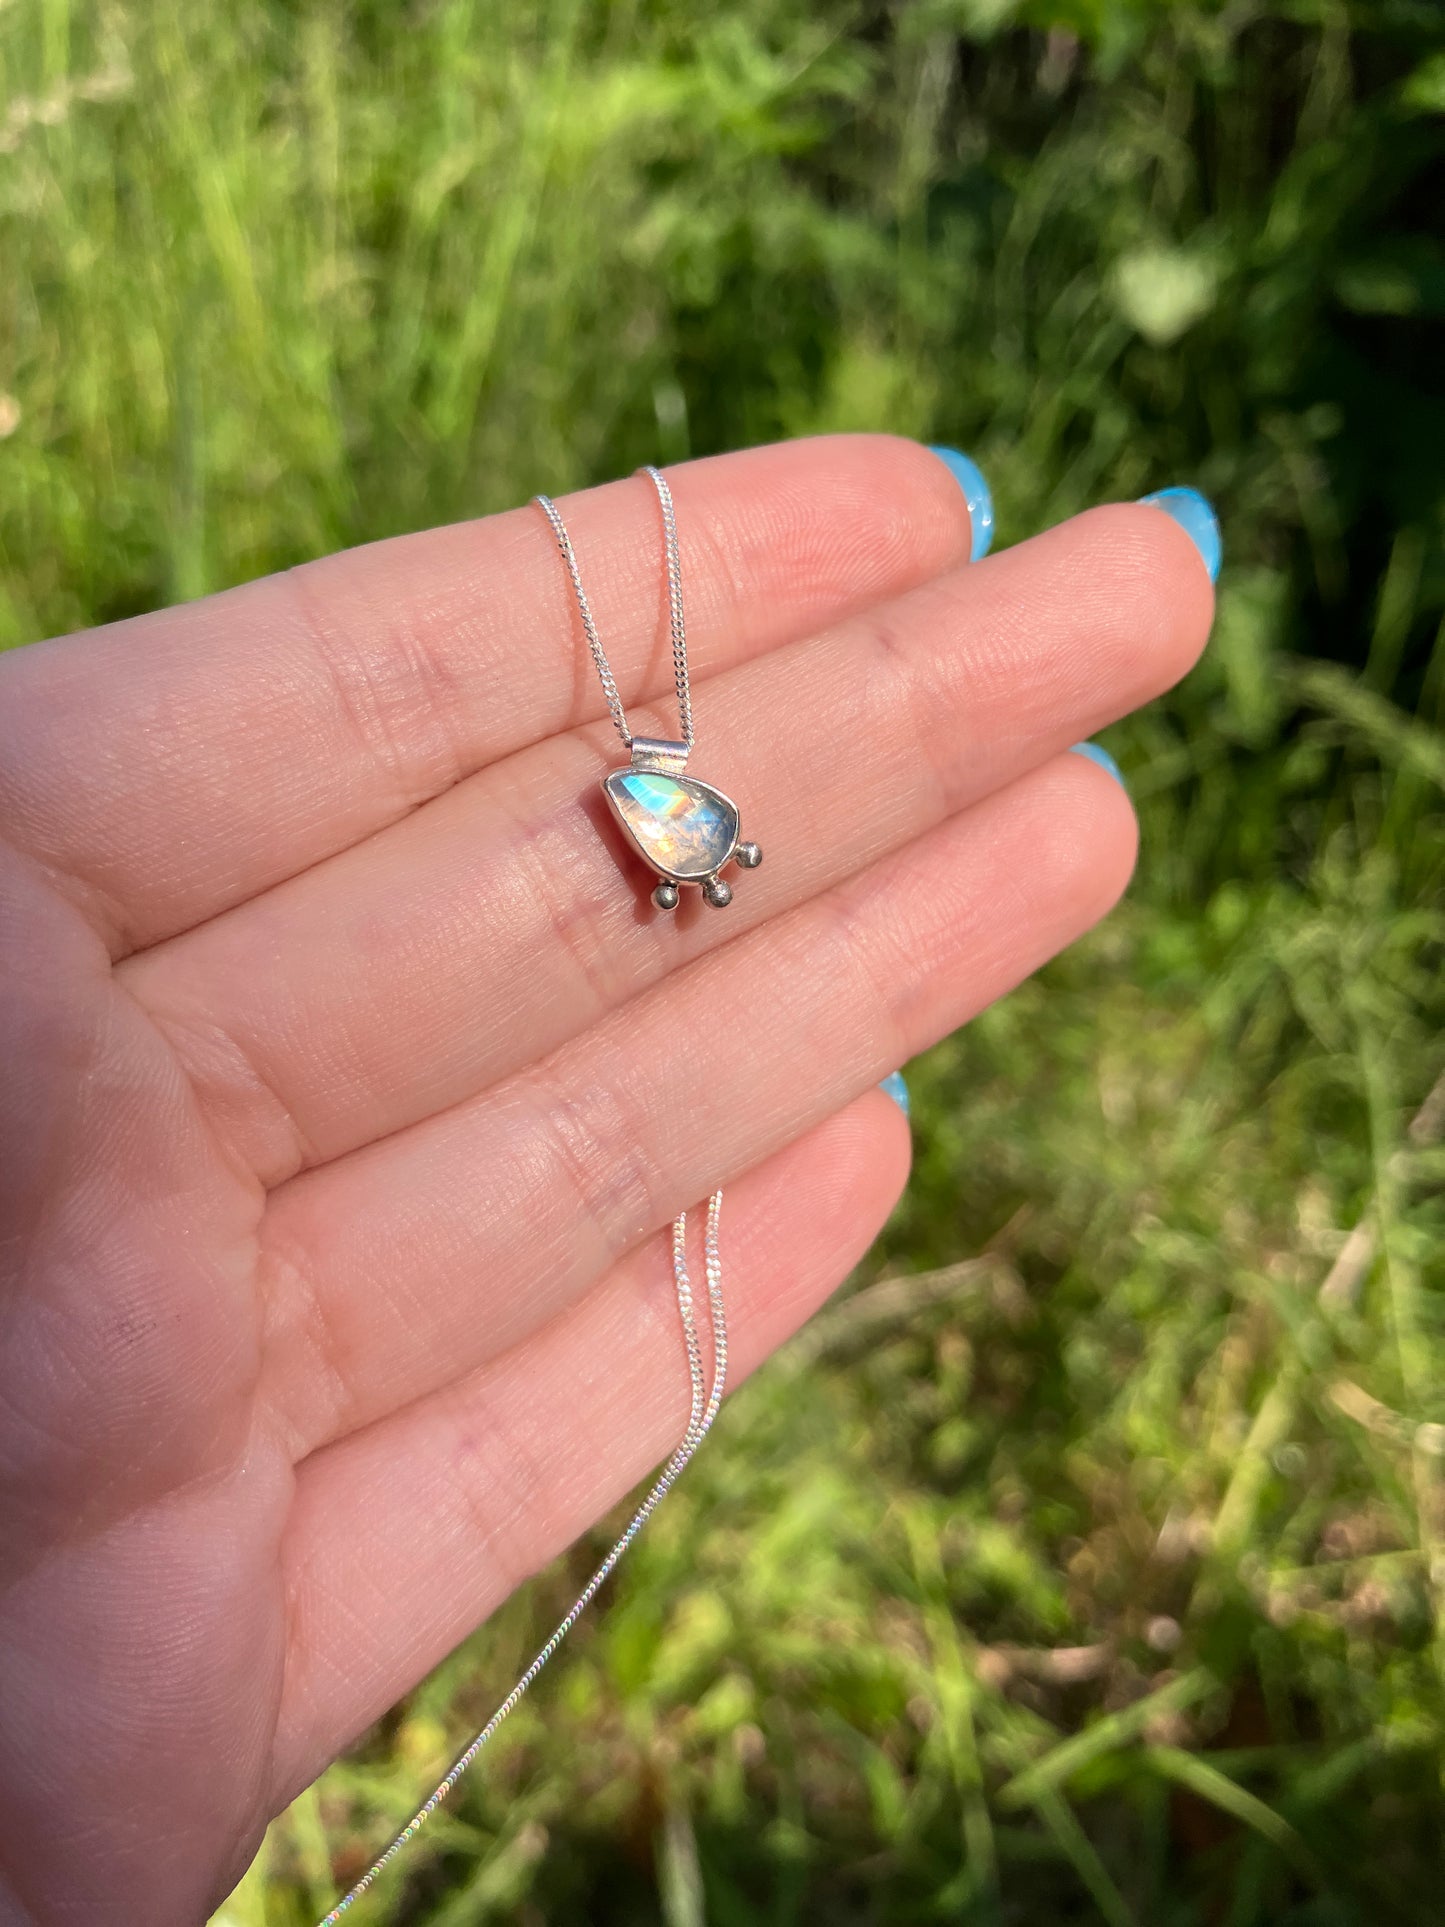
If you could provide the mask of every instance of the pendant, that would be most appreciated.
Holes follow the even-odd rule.
[[[682,743],[657,739],[633,738],[631,765],[607,774],[601,785],[614,816],[641,857],[662,879],[653,892],[653,902],[662,910],[676,909],[682,884],[699,885],[707,903],[720,908],[731,902],[732,888],[719,874],[730,861],[751,870],[763,860],[759,845],[740,840],[740,815],[736,804],[714,787],[684,773],[689,749]]]

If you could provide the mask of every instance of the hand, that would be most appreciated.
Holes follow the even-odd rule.
[[[663,1227],[720,1182],[735,1370],[741,1377],[811,1313],[868,1247],[905,1182],[909,1133],[877,1080],[1035,969],[1107,910],[1131,871],[1135,822],[1120,785],[1067,746],[1173,683],[1202,647],[1212,611],[1208,571],[1178,523],[1148,505],[1104,508],[974,566],[964,496],[939,458],[911,442],[841,436],[703,461],[674,470],[699,731],[694,771],[736,797],[768,861],[740,880],[732,908],[659,913],[607,820],[596,778],[621,761],[547,524],[535,508],[354,551],[195,604],[23,651],[0,664],[5,1299],[0,1397],[0,1921],[192,1927],[241,1875],[270,1816],[513,1590],[617,1500],[677,1442],[688,1400]],[[675,733],[656,498],[634,479],[563,504],[600,627],[637,731]]]

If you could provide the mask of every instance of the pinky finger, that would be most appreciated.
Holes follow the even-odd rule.
[[[274,1805],[278,1808],[534,1573],[604,1514],[676,1445],[686,1425],[689,1387],[666,1241],[658,1237],[630,1254],[579,1304],[483,1369],[305,1460],[287,1542],[292,1649],[277,1739]],[[868,1248],[902,1191],[909,1163],[909,1134],[897,1101],[875,1090],[770,1158],[728,1189],[721,1226],[732,1384],[750,1372],[818,1308]]]

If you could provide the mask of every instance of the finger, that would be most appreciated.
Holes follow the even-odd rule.
[[[950,814],[1170,686],[1193,661],[1207,634],[1213,599],[1199,556],[1173,520],[1150,507],[1101,508],[982,564],[948,573],[825,634],[713,679],[698,694],[709,754],[693,766],[744,805],[744,829],[768,854],[723,917],[697,907],[673,921],[648,911],[645,880],[598,825],[597,775],[620,759],[604,726],[555,740],[482,773],[387,832],[304,877],[127,964],[123,977],[172,1036],[221,1132],[242,1161],[270,1184],[456,1103],[561,1042],[691,959],[896,849]]]
[[[1117,897],[1133,860],[1134,818],[1120,787],[1092,763],[1068,754],[947,822],[902,853],[691,965],[551,1056],[470,1103],[292,1181],[272,1195],[261,1235],[267,1302],[261,1393],[285,1427],[297,1454],[379,1417],[515,1343],[582,1293],[631,1246],[692,1201],[778,1149],[995,998],[1089,926]]]
[[[427,1401],[311,1459],[301,1470],[286,1555],[294,1648],[278,1733],[276,1803],[283,1802],[538,1568],[614,1504],[678,1441],[687,1416],[688,1382],[665,1239],[656,1239],[631,1254],[581,1304],[520,1347]],[[870,1245],[902,1188],[908,1163],[908,1132],[895,1103],[874,1091],[743,1177],[725,1198],[721,1230],[733,1384],[741,1380],[821,1303]]]
[[[22,651],[6,661],[0,717],[0,804],[18,840],[71,882],[119,952],[159,941],[352,844],[493,759],[603,711],[568,584],[541,513],[529,507],[484,520],[374,544],[183,607]],[[701,461],[673,469],[694,669],[700,676],[783,643],[953,565],[969,550],[968,508],[949,470],[927,448],[890,437],[820,438]],[[567,498],[566,511],[599,625],[625,701],[660,695],[672,681],[657,501],[645,481],[633,479]]]

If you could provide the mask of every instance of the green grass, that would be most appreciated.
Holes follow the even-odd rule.
[[[1228,552],[1215,645],[1181,692],[1110,735],[1143,815],[1142,867],[1128,902],[1098,935],[912,1069],[919,1159],[907,1200],[846,1297],[728,1406],[713,1442],[615,1586],[367,1916],[411,1923],[1137,1922],[1138,1927],[1336,1927],[1437,1918],[1445,1802],[1445,1341],[1441,787],[1445,780],[1445,393],[1440,374],[1445,33],[1431,0],[1164,5],[1161,0],[923,0],[893,9],[769,0],[496,7],[247,0],[222,10],[11,0],[0,14],[0,632],[7,643],[195,594],[320,551],[683,454],[822,428],[881,427],[969,447],[994,479],[1005,541],[1094,500],[1193,479],[1220,504]],[[321,1913],[505,1690],[593,1556],[585,1545],[507,1608],[282,1820],[225,1921],[291,1927]]]

